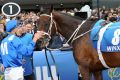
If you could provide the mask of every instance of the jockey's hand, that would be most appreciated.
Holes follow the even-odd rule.
[[[4,65],[2,63],[1,67],[1,71],[4,72]]]
[[[24,59],[22,59],[22,64],[25,64],[26,62],[26,60]]]
[[[37,31],[37,33],[35,33],[33,40],[35,43],[38,39],[43,38],[44,38],[45,32],[41,31]]]

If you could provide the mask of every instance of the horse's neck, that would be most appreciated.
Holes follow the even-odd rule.
[[[58,32],[62,35],[67,39],[71,38],[70,37],[77,28],[78,26],[81,22],[78,21],[80,20],[72,20],[71,18],[62,16],[60,15],[55,15],[55,18],[54,18],[58,25]]]
[[[79,27],[77,26],[80,26],[80,30],[79,28],[78,31],[77,35],[80,35],[85,33],[90,30],[91,30],[92,26],[94,25],[97,20],[93,21],[89,20],[86,20],[85,23],[82,24],[83,20],[79,20],[74,18],[67,15],[59,14],[61,13],[56,13],[54,16],[54,18],[56,21],[58,25],[58,32],[62,33],[60,34],[62,35],[68,40],[76,29]]]

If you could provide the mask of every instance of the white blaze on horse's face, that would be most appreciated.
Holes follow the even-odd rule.
[[[50,16],[46,14],[42,14],[41,16],[40,14],[39,26],[40,30],[45,31],[47,33],[48,33],[50,26],[51,22],[50,24],[51,17]]]
[[[49,15],[43,14],[41,15],[40,16],[40,17],[38,21],[38,26],[37,24],[38,28],[39,31],[44,31],[44,35],[45,33],[44,37],[45,38],[41,40],[42,42],[41,46],[42,44],[42,48],[43,46],[47,46],[51,38],[49,31],[49,29],[51,22],[50,24],[51,20],[51,17]]]

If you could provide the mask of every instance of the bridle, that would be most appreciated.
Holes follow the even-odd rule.
[[[50,24],[49,28],[47,32],[45,32],[45,35],[49,36],[50,40],[51,38],[51,33],[53,25],[55,25],[56,31],[57,33],[57,29],[56,22],[54,21],[52,13],[50,14],[52,15],[43,14],[39,16],[46,16],[50,17]],[[51,71],[50,65],[47,54],[47,50],[48,50],[50,54],[55,66],[56,66],[56,71],[57,69],[57,67],[55,59],[50,49],[47,48],[47,45],[45,48],[45,55],[48,67],[48,69],[49,69],[52,80],[54,80],[54,78]],[[58,80],[59,80],[59,73],[57,71]]]
[[[82,24],[79,24],[77,28],[75,30],[70,37],[66,42],[65,44],[68,44],[71,40],[71,43],[80,37],[81,37],[91,31],[88,31],[84,33],[77,36],[78,32],[83,24],[89,19],[85,19],[87,20],[84,20],[80,23]],[[47,35],[51,36],[51,33],[53,25],[55,25],[56,30],[56,34],[57,33],[61,34],[58,32],[57,25],[56,21],[53,19],[53,14],[51,12],[51,15],[43,14],[39,16],[46,16],[50,17],[51,21],[50,19],[50,25],[48,31],[46,32],[46,36]]]
[[[53,14],[51,12],[51,15],[46,14],[42,14],[39,16],[46,16],[50,17],[50,25],[48,31],[44,34],[51,36],[51,32],[54,24],[56,30],[56,34],[58,31],[56,22],[53,18]]]

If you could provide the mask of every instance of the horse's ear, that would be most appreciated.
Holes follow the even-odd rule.
[[[50,12],[51,13],[52,13],[54,9],[53,6],[54,5],[51,5]]]
[[[75,16],[77,16],[84,20],[87,19],[87,12],[75,12]]]
[[[54,9],[52,4],[49,9],[45,9],[45,10],[40,13],[42,14],[46,14],[50,15],[53,11]]]

